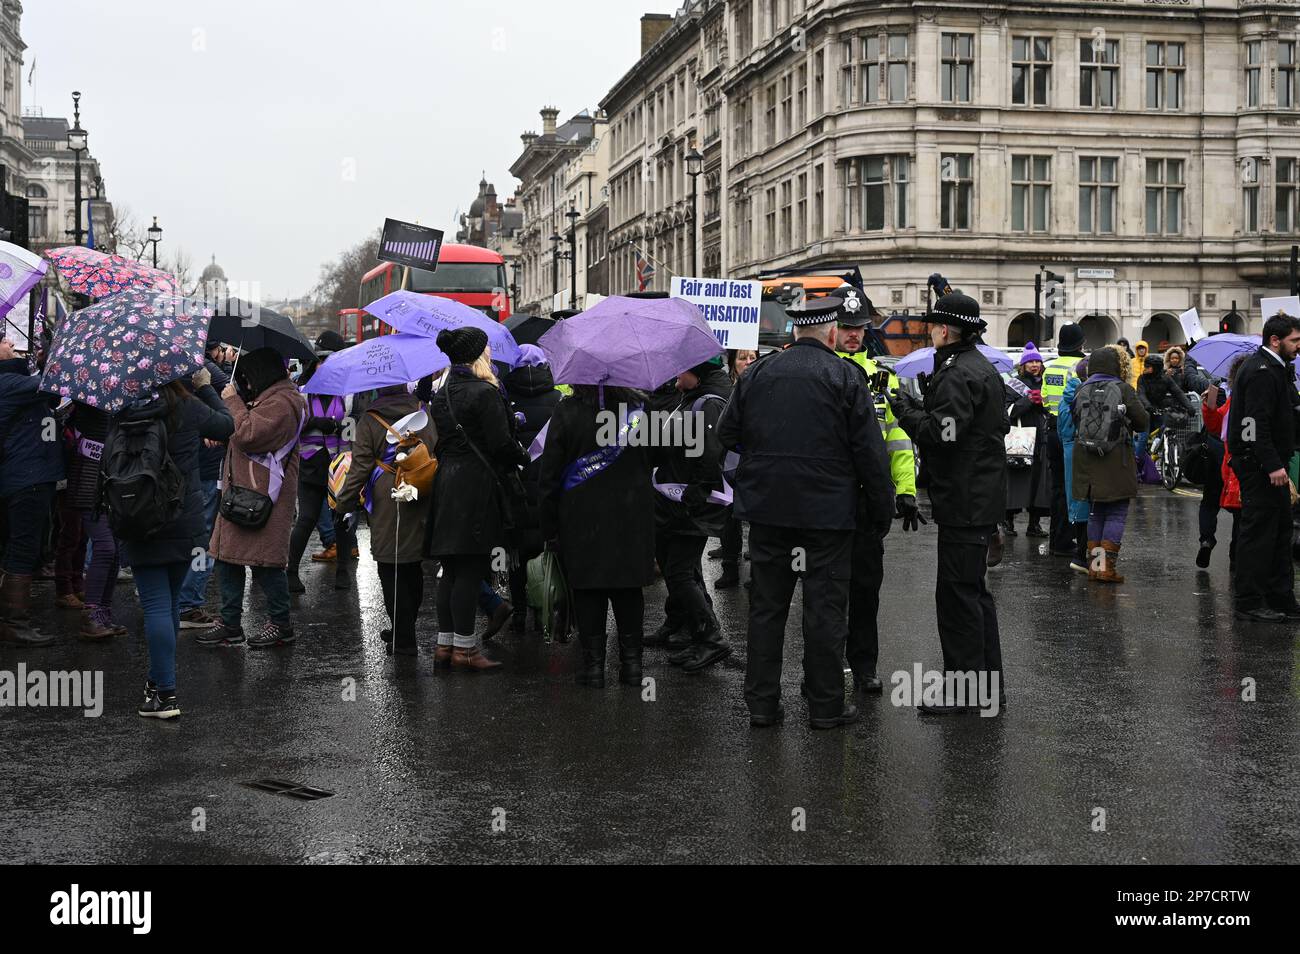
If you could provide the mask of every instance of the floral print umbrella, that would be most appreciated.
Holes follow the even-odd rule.
[[[205,342],[211,311],[198,302],[167,293],[137,289],[123,292],[69,314],[55,335],[40,389],[114,414],[129,403],[150,396],[160,385],[186,377],[203,367]]]
[[[74,291],[96,299],[102,299],[130,289],[156,290],[176,295],[178,291],[174,277],[163,271],[118,255],[108,254],[81,246],[69,246],[44,251],[65,283]]]

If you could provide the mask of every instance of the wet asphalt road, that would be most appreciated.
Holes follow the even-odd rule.
[[[130,586],[118,586],[118,614],[133,632],[104,646],[67,638],[48,650],[0,649],[0,668],[103,669],[107,704],[100,719],[67,709],[0,709],[0,862],[990,862],[1251,863],[1300,861],[1300,627],[1234,627],[1224,543],[1207,573],[1195,570],[1196,498],[1147,490],[1131,516],[1121,564],[1129,583],[1116,590],[1094,588],[1021,534],[990,578],[1000,612],[1009,702],[1003,717],[928,720],[878,697],[864,703],[864,720],[847,730],[810,732],[798,691],[798,636],[792,624],[784,680],[787,722],[777,729],[750,730],[742,697],[746,597],[743,588],[714,594],[737,653],[723,664],[691,677],[667,665],[661,648],[646,653],[656,700],[611,681],[602,692],[572,685],[578,646],[504,634],[492,644],[508,671],[490,678],[434,672],[429,656],[393,662],[376,637],[383,611],[373,567],[363,556],[359,590],[336,595],[328,568],[304,567],[307,595],[295,598],[296,647],[268,652],[199,649],[187,631],[178,657],[182,718],[168,725],[139,719],[133,708],[147,668]],[[942,665],[933,623],[934,527],[905,537],[896,526],[887,543],[880,674]],[[243,787],[241,781],[280,777],[337,792],[323,801],[300,802]],[[648,592],[647,627],[659,623],[663,589]],[[434,636],[431,583],[420,633],[426,643]],[[1257,701],[1241,701],[1242,679],[1256,680]],[[356,701],[342,700],[344,679],[356,679]],[[1105,831],[1093,831],[1098,808],[1105,810]],[[258,596],[245,625],[261,621]],[[191,830],[200,807],[207,830]]]

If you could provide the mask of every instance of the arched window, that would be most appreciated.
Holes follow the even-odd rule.
[[[1023,347],[1033,336],[1037,320],[1035,313],[1027,312],[1018,315],[1009,323],[1007,333],[1007,347]]]
[[[1152,316],[1142,331],[1142,339],[1148,342],[1153,350],[1165,350],[1159,347],[1163,343],[1169,345],[1181,345],[1186,341],[1180,322],[1173,314],[1159,313]]]
[[[30,198],[44,199],[49,197],[46,190],[43,186],[33,183],[27,185],[26,196]]]
[[[1103,314],[1091,314],[1080,319],[1079,324],[1084,331],[1087,345],[1090,350],[1098,348],[1116,341],[1118,333],[1115,321]]]

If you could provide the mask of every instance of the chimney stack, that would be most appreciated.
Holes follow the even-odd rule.
[[[542,135],[545,137],[553,137],[556,132],[556,122],[559,112],[557,108],[548,106],[541,109],[540,113],[543,123],[543,131]]]
[[[521,134],[521,140],[525,149],[529,148],[537,138],[537,133],[530,131],[528,131]]]
[[[645,55],[650,49],[668,30],[672,26],[673,18],[672,14],[665,14],[647,13],[641,17],[641,57]]]

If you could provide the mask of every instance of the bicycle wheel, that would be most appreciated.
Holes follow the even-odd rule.
[[[1161,469],[1162,483],[1167,490],[1171,491],[1176,488],[1181,478],[1181,441],[1171,439],[1166,441],[1165,454],[1161,462]]]

